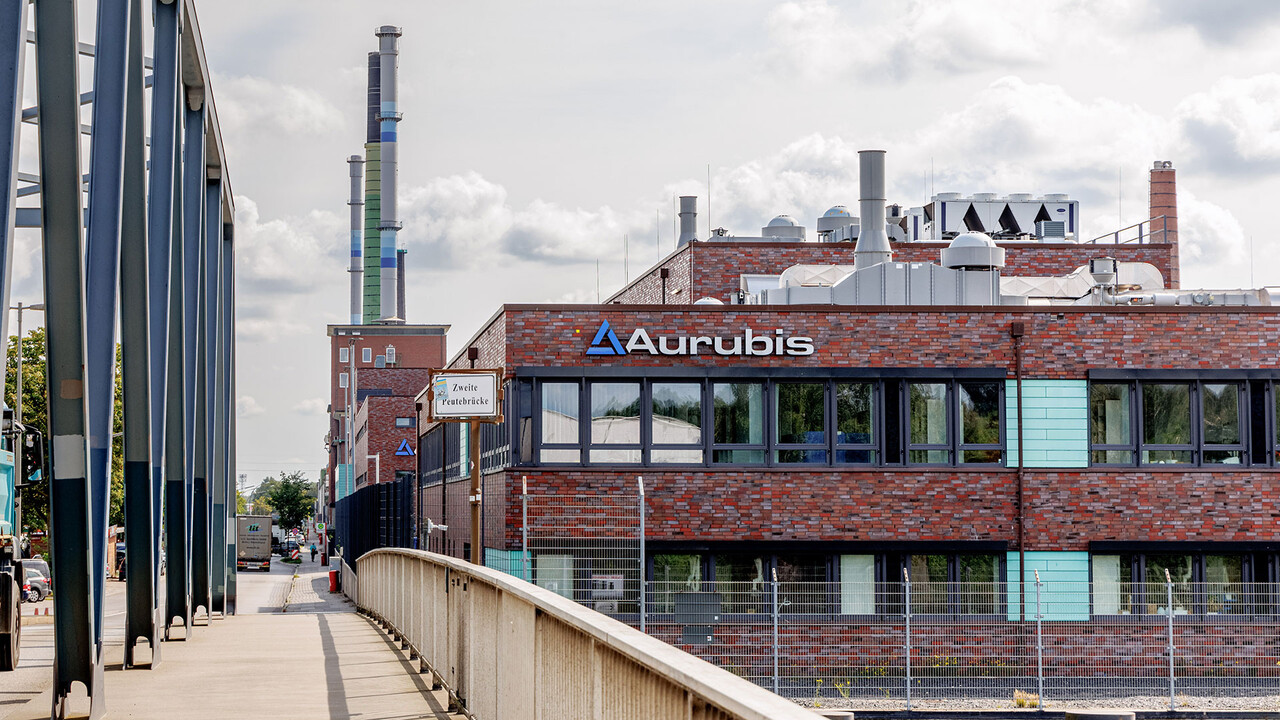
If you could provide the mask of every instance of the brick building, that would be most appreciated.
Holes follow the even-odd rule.
[[[447,325],[388,324],[384,325],[329,325],[326,331],[331,339],[330,406],[330,428],[326,440],[329,456],[325,475],[329,481],[325,492],[331,512],[336,503],[356,490],[379,481],[390,482],[416,474],[416,458],[404,448],[412,449],[416,435],[416,417],[413,398],[426,383],[428,369],[445,364]]]
[[[702,591],[733,583],[826,582],[870,589],[829,597],[822,613],[856,616],[887,612],[905,572],[935,590],[922,594],[922,612],[982,613],[1017,618],[1022,582],[1038,570],[1046,579],[1093,588],[1083,618],[1146,613],[1164,604],[1144,583],[1195,582],[1201,590],[1173,598],[1175,614],[1220,613],[1256,585],[1280,583],[1280,316],[1266,291],[1180,290],[1172,166],[1159,162],[1152,172],[1152,217],[1170,230],[1112,242],[999,241],[967,232],[946,243],[876,241],[870,230],[855,244],[719,237],[690,241],[602,305],[504,305],[466,345],[450,366],[500,368],[505,375],[505,424],[488,428],[482,440],[484,561],[507,568],[515,556],[533,581],[581,600],[622,571],[591,547],[592,503],[569,507],[556,498],[595,497],[599,507],[633,492],[640,475],[645,486],[644,581],[679,581]],[[421,513],[449,529],[422,538],[429,550],[469,556],[467,434],[454,424],[431,425],[419,414]],[[581,535],[577,548],[521,552],[523,527],[553,513]],[[521,504],[525,484],[532,499],[528,522]],[[725,595],[724,613],[748,612]],[[967,601],[945,588],[967,582]]]

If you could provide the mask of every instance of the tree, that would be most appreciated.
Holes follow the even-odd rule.
[[[238,515],[243,515],[248,514],[248,501],[237,488],[236,493],[236,511]]]
[[[272,488],[266,498],[278,514],[280,526],[286,528],[301,527],[312,514],[315,500],[315,485],[306,479],[305,474],[301,471],[290,473],[281,472],[279,479],[275,480]]]
[[[21,348],[23,359],[23,424],[41,432],[45,440],[46,458],[50,452],[50,437],[48,432],[45,352],[46,340],[44,328],[34,328],[22,339]],[[113,430],[108,524],[122,525],[124,521],[123,500],[123,417],[121,352],[117,344],[113,416]],[[31,530],[47,531],[49,510],[48,478],[43,476],[42,481],[23,490],[23,525]],[[10,336],[7,352],[4,401],[8,407],[15,407],[15,384],[17,373],[16,336]]]

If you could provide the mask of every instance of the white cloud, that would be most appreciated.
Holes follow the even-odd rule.
[[[298,403],[293,407],[293,411],[300,415],[325,415],[328,405],[328,401],[322,398],[309,398]]]
[[[266,414],[266,409],[252,396],[246,395],[242,395],[237,398],[237,416],[241,418],[249,418]]]
[[[254,76],[224,76],[215,72],[213,80],[220,126],[224,133],[233,135],[254,134],[314,135],[344,128],[343,116],[335,105],[315,91]]]
[[[1174,111],[1185,141],[1196,153],[1193,161],[1222,174],[1240,174],[1273,173],[1280,169],[1280,74],[1269,73],[1246,78],[1224,78],[1214,83],[1208,91],[1194,94],[1179,103]]]

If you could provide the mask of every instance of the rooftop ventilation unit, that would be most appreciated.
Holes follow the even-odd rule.
[[[1066,224],[1062,221],[1040,221],[1035,224],[1037,237],[1048,239],[1066,239]]]

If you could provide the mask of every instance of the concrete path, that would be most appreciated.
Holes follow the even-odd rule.
[[[418,674],[416,665],[374,623],[355,613],[353,606],[340,596],[329,594],[327,573],[316,564],[305,562],[293,578],[293,567],[276,562],[271,573],[239,573],[240,613],[233,617],[215,619],[210,628],[197,621],[191,641],[166,642],[158,669],[122,670],[123,646],[119,639],[107,646],[106,698],[107,718],[188,718],[192,720],[234,718],[402,720],[451,718],[443,692],[431,692],[428,676]],[[49,718],[50,694],[46,692],[1,716],[5,720],[32,720]],[[82,715],[87,709],[87,701],[80,699],[71,706]],[[0,697],[4,697],[4,676],[0,676]]]

